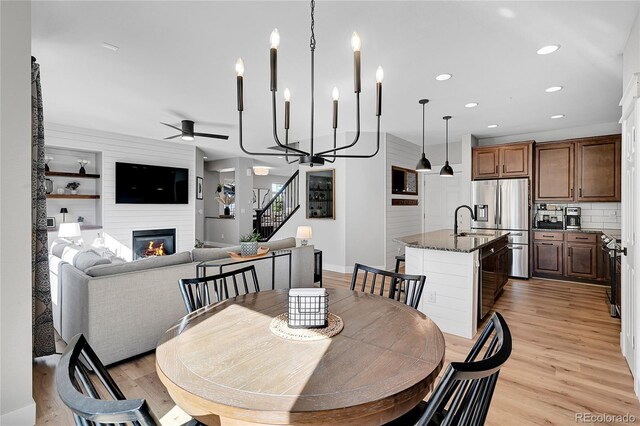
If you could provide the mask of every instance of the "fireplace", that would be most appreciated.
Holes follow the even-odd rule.
[[[133,231],[133,241],[132,246],[133,260],[149,257],[170,255],[175,253],[175,244],[176,228],[172,229],[141,230]]]

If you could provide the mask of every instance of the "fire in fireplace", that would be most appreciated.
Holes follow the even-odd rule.
[[[158,229],[156,230],[145,230],[133,231],[133,241],[132,248],[134,260],[147,257],[169,255],[175,253],[175,241],[176,229]]]

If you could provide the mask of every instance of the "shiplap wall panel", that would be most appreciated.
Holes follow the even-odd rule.
[[[387,133],[386,138],[386,149],[385,190],[387,195],[385,200],[386,214],[385,224],[386,228],[386,269],[395,267],[395,257],[399,252],[404,254],[404,247],[392,240],[395,238],[415,234],[422,232],[421,205],[423,198],[421,191],[420,176],[418,176],[419,196],[392,195],[391,190],[391,166],[397,166],[409,169],[414,169],[419,158],[421,150],[420,146]],[[391,206],[391,198],[419,199],[419,206]]]
[[[176,248],[177,252],[190,250],[194,246],[195,234],[195,147],[192,145],[154,140],[53,124],[46,124],[45,129],[45,140],[48,147],[75,149],[97,152],[101,154],[101,189],[102,221],[103,231],[108,241],[117,241],[119,247],[113,247],[127,259],[130,255],[133,230],[176,228]],[[115,204],[115,162],[126,162],[185,168],[189,169],[189,204]]]

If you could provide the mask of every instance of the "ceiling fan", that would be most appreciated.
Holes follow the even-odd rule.
[[[189,141],[194,140],[195,136],[201,137],[205,137],[217,139],[222,139],[226,140],[229,139],[229,135],[223,135],[207,133],[202,133],[194,132],[194,122],[190,120],[182,120],[181,123],[182,128],[179,128],[170,124],[160,122],[164,125],[172,128],[181,132],[181,133],[176,135],[165,138],[165,140],[180,137],[184,140]]]

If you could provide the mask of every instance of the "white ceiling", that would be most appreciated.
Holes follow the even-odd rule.
[[[503,2],[319,1],[316,5],[316,134],[328,134],[331,129],[331,90],[334,85],[341,89],[339,131],[354,131],[353,61],[350,46],[351,33],[356,29],[362,38],[362,131],[375,131],[374,96],[375,67],[382,65],[385,71],[382,129],[419,144],[421,140],[421,107],[416,101],[425,97],[431,100],[427,107],[427,144],[444,142],[444,115],[451,115],[450,140],[469,133],[484,138],[613,122],[619,120],[622,85],[622,52],[639,7],[636,1]],[[305,139],[309,133],[309,5],[307,1],[217,2],[90,2],[34,1],[32,9],[32,51],[41,66],[46,121],[157,139],[175,134],[159,121],[177,124],[184,118],[196,121],[196,131],[229,134],[230,140],[198,139],[194,142],[174,142],[201,146],[210,159],[239,155],[234,63],[240,55],[245,61],[245,144],[257,151],[275,144],[272,139],[269,82],[269,33],[277,26],[282,39],[279,51],[279,125],[282,129],[282,91],[288,86],[292,93],[292,140]],[[536,55],[537,48],[550,44],[561,44],[559,52],[544,56]],[[433,77],[443,72],[454,74],[450,81],[438,82]],[[563,91],[549,94],[543,89],[556,85],[565,86]],[[101,46],[103,41],[121,47],[116,53]],[[470,110],[463,106],[473,100],[480,105]],[[550,120],[552,114],[566,114],[564,119]],[[493,130],[486,127],[494,122],[501,126]]]

